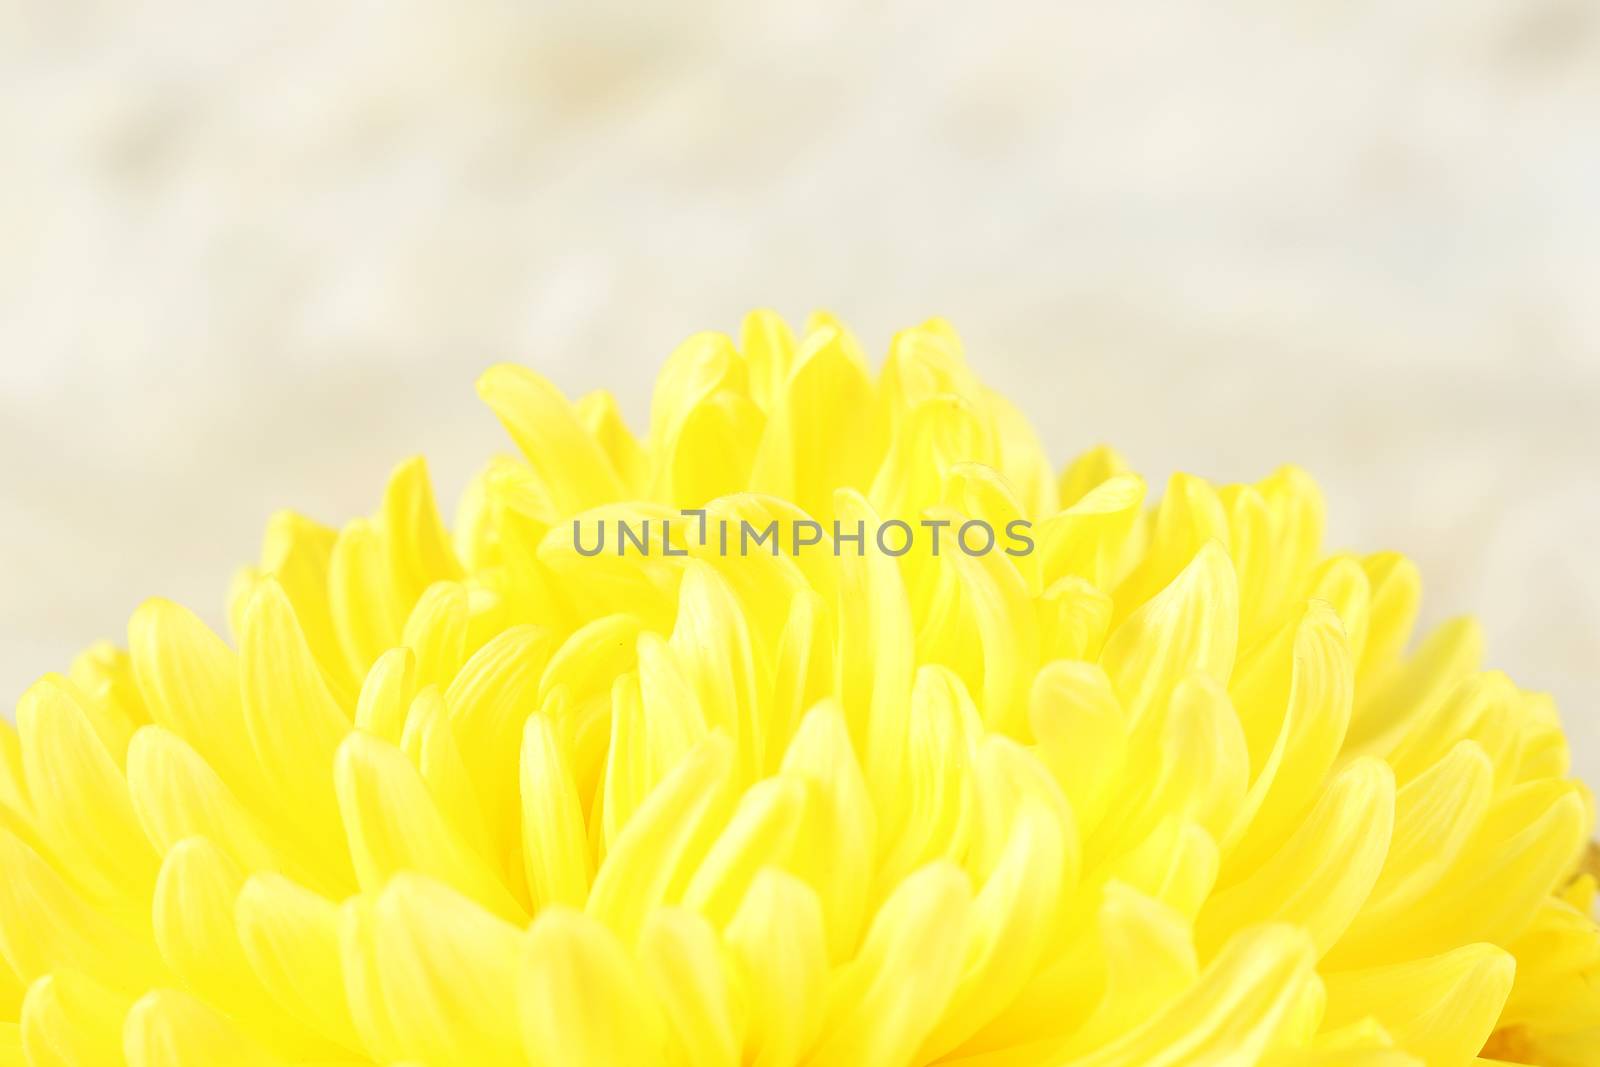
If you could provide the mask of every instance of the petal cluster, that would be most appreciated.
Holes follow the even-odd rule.
[[[375,514],[334,530],[295,514],[279,514],[229,596],[230,641],[172,602],[147,602],[131,619],[126,650],[102,644],[24,694],[0,754],[0,1067],[322,1065],[1174,1067],[1189,1065],[1600,1064],[1600,939],[1584,857],[1594,817],[1550,701],[1481,666],[1481,635],[1469,619],[1448,623],[1411,646],[1420,580],[1403,556],[1325,551],[1319,491],[1293,467],[1241,486],[1176,474],[1150,507],[1145,482],[1108,449],[1090,450],[1058,474],[1016,408],[975,379],[953,330],[938,320],[898,334],[877,376],[840,323],[815,315],[798,337],[774,314],[755,312],[738,337],[696,335],[671,354],[657,381],[646,436],[632,435],[607,392],[572,401],[526,368],[493,367],[478,388],[519,449],[474,479],[447,531],[420,460],[398,467]],[[736,553],[682,520],[688,508],[707,526],[1022,527],[1029,550],[973,553],[927,542]],[[652,550],[584,550],[584,523],[660,530]]]

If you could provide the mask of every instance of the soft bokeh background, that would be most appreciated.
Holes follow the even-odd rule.
[[[94,637],[115,636],[140,598],[168,594],[219,620],[229,572],[254,553],[267,514],[288,505],[333,523],[371,509],[392,463],[425,451],[446,497],[503,440],[471,389],[476,372],[495,359],[531,362],[572,394],[609,384],[641,427],[652,368],[680,337],[766,303],[794,315],[827,304],[880,350],[893,329],[937,312],[957,323],[984,375],[1020,400],[1059,457],[1108,438],[1158,482],[1175,466],[1237,480],[1293,459],[1324,482],[1334,543],[1407,550],[1423,568],[1429,621],[1471,610],[1485,619],[1492,663],[1559,695],[1588,777],[1600,782],[1600,234],[1600,7],[1591,0],[1402,0],[933,6],[908,3],[588,5],[572,12],[488,1],[372,4],[0,0],[0,693],[9,700]]]

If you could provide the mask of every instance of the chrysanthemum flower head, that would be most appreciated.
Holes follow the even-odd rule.
[[[1550,701],[1482,668],[1474,623],[1450,622],[1410,648],[1420,581],[1403,556],[1326,551],[1319,491],[1293,467],[1246,486],[1175,475],[1151,508],[1145,482],[1106,448],[1054,470],[1025,419],[973,376],[954,331],[937,320],[899,334],[876,377],[846,329],[819,316],[797,337],[773,314],[754,313],[739,337],[697,335],[671,355],[657,382],[646,436],[630,434],[607,392],[570,402],[531,370],[496,366],[478,385],[522,455],[495,460],[472,484],[448,533],[418,460],[397,468],[376,514],[335,529],[281,514],[230,597],[231,642],[173,603],[151,601],[133,616],[126,651],[103,644],[27,691],[0,740],[0,1065],[187,1067],[288,1064],[1099,1067],[1469,1064],[1479,1056],[1556,1066],[1600,1064],[1600,945],[1583,858],[1593,816]]]

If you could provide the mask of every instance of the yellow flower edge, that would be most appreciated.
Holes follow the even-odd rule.
[[[1420,596],[1417,569],[1401,555],[1325,552],[1321,495],[1305,472],[1284,467],[1256,484],[1219,486],[1180,473],[1148,509],[1145,483],[1110,449],[1094,448],[1056,474],[1026,420],[973,376],[951,327],[936,320],[898,334],[877,377],[843,325],[817,314],[797,337],[775,314],[754,312],[739,336],[697,334],[673,352],[656,382],[647,436],[633,437],[605,391],[570,402],[528,369],[495,366],[478,387],[520,450],[474,479],[447,534],[420,460],[398,467],[375,514],[336,531],[293,513],[273,517],[260,559],[232,588],[229,645],[181,606],[152,600],[132,617],[126,651],[102,644],[26,691],[0,746],[0,1065],[420,1064],[1101,1067],[1180,1065],[1600,1064],[1600,939],[1584,857],[1594,815],[1550,701],[1480,667],[1481,635],[1470,619],[1445,624],[1407,651]],[[699,537],[684,508],[702,525],[866,530],[857,542],[741,552]],[[944,521],[1029,530],[1030,551],[933,551],[924,535]],[[586,525],[674,530],[653,552],[586,552]],[[895,519],[919,536],[897,555],[872,535]]]

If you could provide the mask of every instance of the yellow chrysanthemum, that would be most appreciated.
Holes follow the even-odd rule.
[[[478,385],[524,456],[496,461],[467,491],[453,539],[441,523],[420,461],[399,467],[376,515],[334,531],[294,514],[272,520],[260,562],[235,584],[231,647],[180,606],[152,601],[133,616],[127,652],[101,645],[24,694],[0,757],[0,1065],[385,1064],[714,1065],[1451,1065],[1488,1057],[1556,1066],[1600,1064],[1600,944],[1582,859],[1593,816],[1550,702],[1479,668],[1480,636],[1471,621],[1448,623],[1406,654],[1419,594],[1416,569],[1399,555],[1323,554],[1320,495],[1297,469],[1225,488],[1179,474],[1148,513],[1143,482],[1107,449],[1088,452],[1057,478],[1024,419],[972,377],[953,331],[938,321],[899,334],[876,382],[849,333],[819,316],[798,342],[775,315],[753,314],[740,340],[697,335],[672,354],[657,383],[647,439],[635,440],[605,392],[571,403],[529,370],[497,366]],[[728,551],[705,529],[828,529],[821,545]],[[988,552],[927,542],[974,522],[1027,537]],[[649,550],[590,552],[584,525],[651,530]]]

